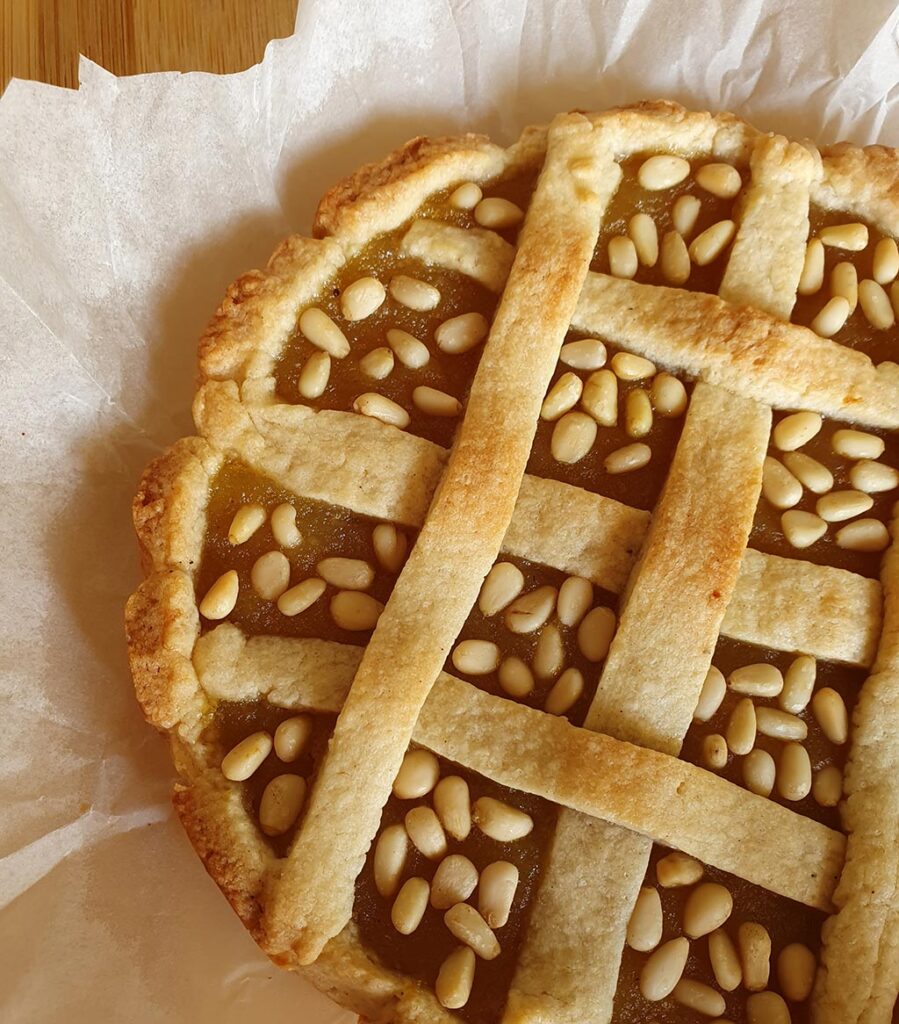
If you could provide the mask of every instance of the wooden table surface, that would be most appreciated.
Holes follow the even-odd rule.
[[[200,70],[222,73],[243,70],[260,60],[268,40],[292,34],[298,0],[0,0],[0,93],[12,77],[35,79],[62,86],[77,87],[77,68],[79,52],[118,75],[171,70]]]

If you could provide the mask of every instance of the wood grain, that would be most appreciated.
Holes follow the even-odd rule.
[[[82,53],[118,76],[168,70],[198,70],[222,73],[240,71],[259,61],[269,40],[292,34],[298,0],[0,0],[0,91],[12,77],[35,79],[61,86],[77,87],[78,54]]]

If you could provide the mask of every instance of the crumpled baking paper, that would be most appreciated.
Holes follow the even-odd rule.
[[[270,43],[261,65],[231,76],[166,73],[119,79],[82,60],[78,92],[14,80],[0,100],[0,466],[2,578],[0,582],[0,1018],[8,1024],[107,1020],[228,1024],[248,1019],[334,1024],[353,1021],[297,977],[275,970],[249,939],[192,852],[167,801],[172,773],[165,743],[144,724],[132,695],[123,642],[122,606],[139,577],[128,506],[144,463],[190,428],[196,338],[234,276],[264,262],[282,235],[308,229],[318,196],[337,179],[416,134],[482,130],[507,143],[526,125],[571,108],[598,109],[643,98],[670,97],[698,109],[734,109],[761,127],[818,140],[899,143],[897,15],[891,0],[845,5],[786,0],[632,0],[477,3],[464,0],[300,0],[295,36]]]

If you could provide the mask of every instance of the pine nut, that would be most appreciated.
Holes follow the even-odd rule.
[[[462,410],[462,404],[455,397],[437,389],[426,386],[417,386],[413,391],[412,397],[414,405],[423,413],[427,415],[448,418],[458,417]]]
[[[400,304],[415,311],[422,312],[433,310],[440,303],[441,293],[437,288],[427,282],[405,275],[394,275],[390,280],[388,287],[391,297]]]
[[[739,171],[734,167],[725,163],[712,163],[700,167],[695,174],[696,183],[706,191],[719,198],[727,199],[735,197],[742,187],[742,180]]]
[[[521,634],[533,632],[543,626],[554,610],[557,593],[553,586],[542,586],[519,597],[506,608],[504,618],[506,626],[513,633]]]
[[[630,948],[640,952],[647,952],[655,949],[661,940],[663,929],[663,912],[659,891],[653,887],[643,886],[640,890],[627,926],[626,943]]]
[[[408,838],[403,824],[395,824],[384,829],[377,840],[373,863],[373,874],[376,887],[380,895],[385,898],[391,898],[396,894],[406,861],[408,849]]]
[[[899,281],[893,282],[890,288],[890,295],[891,303],[896,314],[899,315]]]
[[[889,330],[895,325],[896,319],[889,297],[883,287],[875,281],[867,279],[860,282],[858,288],[858,298],[863,312],[871,326],[878,330]]]
[[[728,757],[728,749],[726,740],[722,735],[715,733],[707,736],[703,739],[702,748],[703,763],[711,770],[720,770],[726,766]]]
[[[610,427],[617,423],[618,409],[618,385],[616,376],[611,370],[602,369],[590,375],[585,384],[581,400],[581,407],[593,417],[599,425]]]
[[[735,669],[730,675],[728,681],[731,688],[734,692],[747,696],[758,697],[776,697],[781,693],[784,683],[783,677],[780,671],[776,666],[766,663],[755,663]]]
[[[558,462],[565,464],[575,464],[587,455],[595,442],[597,431],[596,421],[585,413],[579,412],[568,412],[557,421],[552,434],[550,446],[553,458]]]
[[[534,690],[534,678],[529,666],[519,658],[511,655],[503,660],[499,668],[499,683],[504,692],[515,698],[524,698]]]
[[[584,676],[576,667],[570,667],[563,672],[549,692],[545,702],[545,709],[547,713],[560,716],[566,714],[575,705],[582,695],[584,687]]]
[[[682,235],[676,231],[670,231],[663,236],[660,254],[660,265],[663,277],[671,284],[677,286],[685,284],[690,277],[691,269],[691,264],[689,251]]]
[[[799,295],[807,296],[817,293],[823,285],[825,262],[825,252],[823,244],[818,238],[813,238],[807,244],[804,263],[797,290]]]
[[[835,431],[832,437],[832,448],[835,453],[849,459],[864,459],[875,460],[881,456],[885,448],[885,443],[882,438],[867,432],[844,428]]]
[[[701,202],[698,197],[691,195],[683,195],[676,200],[672,209],[672,224],[675,232],[685,239],[689,237],[695,228],[701,209]]]
[[[267,601],[275,601],[288,589],[290,575],[290,563],[286,556],[280,551],[271,551],[264,554],[257,559],[251,569],[251,583],[254,591],[260,599]]]
[[[793,509],[783,513],[781,517],[781,528],[787,540],[793,547],[801,550],[810,547],[826,533],[827,525],[820,517],[809,512]]]
[[[851,251],[861,251],[868,245],[868,229],[863,223],[848,223],[825,227],[820,230],[819,236],[824,245]]]
[[[393,784],[393,793],[398,799],[405,800],[421,798],[431,792],[439,780],[440,772],[438,759],[431,751],[421,749],[407,751]]]
[[[637,171],[637,180],[642,187],[649,191],[660,191],[673,187],[686,179],[690,172],[690,164],[686,159],[672,155],[655,155],[645,160]]]
[[[644,357],[628,352],[618,352],[612,357],[610,365],[616,376],[623,380],[630,381],[642,380],[653,376],[656,372],[656,367],[654,363]]]
[[[632,279],[635,275],[639,265],[637,251],[633,241],[627,236],[615,236],[608,242],[608,258],[611,275],[619,278]]]
[[[440,324],[435,331],[434,337],[439,349],[450,354],[459,354],[469,351],[485,339],[489,331],[489,324],[487,320],[480,312],[469,312],[449,319]]]
[[[517,226],[524,218],[524,213],[519,206],[509,200],[499,197],[483,198],[474,209],[474,219],[480,226],[494,230],[503,230]]]
[[[607,358],[606,346],[597,338],[588,338],[564,343],[560,351],[560,362],[575,369],[594,371],[604,366]]]
[[[849,315],[854,312],[858,304],[858,277],[856,267],[852,263],[843,261],[835,265],[831,273],[830,284],[831,296],[843,296],[849,304]]]
[[[376,380],[382,380],[389,376],[394,368],[394,355],[390,348],[384,347],[377,347],[366,354],[359,362],[359,367],[364,374]]]
[[[800,483],[781,462],[770,456],[766,456],[763,464],[762,491],[766,499],[774,508],[785,509],[793,507],[802,499],[802,487]]]
[[[291,763],[298,759],[306,748],[312,733],[312,719],[307,715],[297,715],[282,721],[277,727],[274,734],[274,749],[277,756],[282,762]]]
[[[371,586],[374,580],[374,570],[368,562],[360,559],[341,557],[330,557],[322,560],[316,566],[317,572],[325,582],[341,589],[350,590],[364,590]]]
[[[788,1007],[780,995],[771,991],[767,991],[752,994],[748,997],[746,1003],[748,1018],[748,1024],[791,1024],[791,1018]]]
[[[560,632],[554,624],[544,626],[538,638],[532,661],[533,672],[537,678],[543,681],[554,679],[562,669],[564,665],[565,651]],[[497,650],[497,660],[500,654]]]
[[[200,613],[206,618],[212,620],[220,620],[228,616],[235,607],[239,591],[239,579],[236,570],[228,570],[215,581],[205,595],[199,606]]]
[[[593,587],[589,580],[582,577],[569,576],[562,584],[559,590],[557,602],[557,614],[562,624],[570,628],[576,627],[593,604]]]
[[[405,560],[408,545],[406,535],[390,523],[381,523],[374,527],[372,537],[374,553],[381,567],[387,571],[395,574],[399,572]]]
[[[449,203],[453,208],[461,210],[469,210],[474,209],[481,200],[482,196],[482,190],[476,183],[468,182],[460,185],[452,192],[449,198]]]
[[[845,744],[848,738],[849,726],[848,714],[845,703],[841,695],[831,687],[824,687],[814,693],[811,702],[812,711],[820,727],[829,741],[836,745]]]
[[[761,734],[772,738],[786,740],[803,740],[807,738],[807,723],[802,719],[778,708],[764,707],[757,707],[756,712],[757,730]]]
[[[782,451],[794,451],[807,443],[819,433],[822,425],[822,419],[819,414],[811,412],[799,412],[787,416],[780,420],[775,426],[772,433],[772,438],[776,447]]]
[[[292,548],[298,546],[302,540],[302,535],[296,525],[297,510],[289,503],[281,503],[271,512],[271,527],[274,540],[283,548]]]
[[[338,627],[350,631],[367,631],[374,628],[384,608],[383,604],[367,594],[356,591],[340,591],[332,599],[330,603],[331,616]]]
[[[734,990],[742,983],[742,969],[736,949],[733,942],[725,931],[718,929],[709,934],[709,955],[713,972],[717,983],[722,990],[730,992]]]
[[[540,415],[545,421],[554,421],[573,408],[580,399],[583,389],[583,383],[580,377],[574,372],[566,372],[551,386],[542,404]]]
[[[233,546],[241,545],[251,538],[256,531],[264,524],[266,517],[266,510],[261,504],[254,503],[241,506],[235,514],[231,522],[228,533],[229,543]]]
[[[430,902],[435,909],[445,910],[456,904],[467,900],[478,884],[478,871],[472,862],[464,855],[454,854],[444,858],[437,867],[431,882]]]
[[[815,774],[812,785],[812,794],[816,802],[822,807],[836,807],[842,798],[843,780],[842,773],[838,767],[832,765],[823,768]]]
[[[445,856],[447,849],[446,837],[441,824],[434,810],[427,806],[418,806],[408,811],[404,820],[406,831],[411,842],[422,855],[429,859],[436,860]]]
[[[798,714],[805,710],[813,691],[816,678],[816,661],[812,656],[801,655],[792,662],[785,675],[784,687],[777,702],[784,711],[794,714]]]
[[[515,865],[505,861],[496,861],[484,868],[479,880],[478,910],[491,929],[501,928],[507,924],[519,879],[519,870]]]
[[[435,985],[435,993],[441,1005],[448,1009],[461,1009],[467,1004],[473,985],[476,962],[475,953],[467,946],[460,946],[442,962]]]
[[[850,303],[842,296],[834,296],[825,304],[811,323],[811,330],[822,337],[829,338],[838,332],[844,325],[850,313]]]
[[[873,499],[864,492],[852,490],[834,491],[819,498],[816,503],[816,513],[827,522],[842,522],[869,510],[873,505]]]
[[[684,932],[691,939],[699,938],[720,927],[728,920],[733,908],[733,899],[729,890],[720,884],[707,882],[699,885],[691,892],[685,904],[683,922]]]
[[[750,698],[742,698],[731,712],[726,731],[727,747],[737,755],[747,755],[752,749],[756,741],[757,723],[756,709]]]
[[[309,578],[296,585],[283,593],[277,600],[277,608],[285,616],[292,617],[308,609],[324,593],[326,586],[323,580],[315,578]]]
[[[674,851],[659,860],[656,865],[656,876],[659,884],[664,888],[672,888],[692,885],[703,876],[704,869],[700,861],[679,851]]]
[[[671,994],[671,998],[677,1003],[704,1015],[712,1017],[719,1017],[725,1012],[726,1004],[723,996],[708,985],[695,980],[682,978],[675,987]]]
[[[777,962],[777,972],[780,986],[786,998],[793,1002],[804,1002],[810,995],[813,987],[817,964],[815,955],[803,943],[792,943],[781,949]]]
[[[774,760],[770,753],[760,748],[755,748],[744,759],[742,763],[742,776],[746,788],[757,795],[769,797],[774,787],[776,775],[776,768]]]
[[[474,802],[473,821],[485,835],[500,842],[511,842],[526,837],[533,830],[533,819],[526,813],[493,798],[481,797]]]
[[[895,240],[891,238],[882,238],[875,246],[873,258],[873,271],[872,275],[875,281],[881,285],[890,284],[899,274],[899,249]]]
[[[631,217],[628,223],[628,234],[635,248],[640,263],[648,267],[654,267],[658,259],[659,247],[658,231],[654,220],[648,214],[638,213]]]
[[[471,820],[470,797],[468,784],[459,776],[449,776],[440,780],[434,791],[433,800],[435,810],[441,823],[448,834],[458,841],[464,841],[471,831]]]
[[[858,520],[843,527],[835,534],[835,542],[841,549],[869,552],[876,552],[884,550],[889,544],[889,534],[886,526],[877,519],[867,518]]]
[[[753,922],[743,922],[738,929],[738,944],[743,975],[743,986],[751,992],[756,992],[765,989],[768,983],[770,968],[771,942],[770,935],[763,925]]]
[[[830,470],[817,460],[801,452],[786,452],[783,456],[783,461],[787,468],[800,482],[804,487],[816,494],[825,493],[834,486],[834,477]]]
[[[285,834],[295,824],[303,804],[306,792],[306,781],[300,776],[293,774],[282,774],[272,779],[264,789],[259,806],[259,819],[262,830],[267,836],[279,836]]]
[[[338,326],[323,310],[313,307],[304,311],[301,315],[298,323],[301,333],[312,344],[335,358],[340,359],[349,354],[350,348],[349,342]]]
[[[391,918],[394,928],[403,935],[412,934],[420,924],[428,905],[429,891],[429,884],[424,878],[414,877],[409,879],[404,883],[395,900],[391,910]]]
[[[722,220],[711,226],[695,238],[689,247],[689,254],[693,262],[699,266],[706,266],[718,258],[732,240],[736,232],[736,226],[733,220]]]
[[[636,438],[642,438],[651,432],[653,421],[652,406],[648,392],[643,389],[634,389],[626,394],[625,413],[625,430],[629,437]]]
[[[726,690],[724,676],[716,667],[710,666],[705,678],[693,716],[693,721],[707,722],[716,714],[723,700]]]
[[[482,585],[478,601],[479,609],[484,616],[491,617],[509,605],[521,592],[524,586],[524,576],[520,569],[512,563],[506,562],[497,562],[488,573]]]
[[[453,936],[473,950],[476,955],[485,960],[493,960],[500,954],[501,948],[496,936],[475,908],[465,903],[458,903],[445,912],[444,918],[445,924]]]
[[[235,745],[224,757],[221,764],[221,770],[224,777],[230,781],[239,782],[245,781],[252,776],[271,752],[273,743],[270,734],[264,731],[258,731],[248,736]]]
[[[892,490],[899,486],[899,472],[894,467],[868,459],[864,459],[851,466],[849,477],[853,488],[868,493],[880,493]]]
[[[652,953],[644,965],[639,978],[639,989],[645,999],[656,1002],[666,998],[673,990],[681,978],[689,953],[689,940],[682,936],[670,940],[659,947]]]
[[[652,380],[651,387],[652,404],[658,414],[667,418],[674,418],[683,414],[688,404],[688,398],[685,386],[679,379],[667,373],[663,372],[656,375]]]
[[[651,449],[645,443],[636,443],[618,449],[607,455],[603,461],[604,469],[610,474],[615,475],[634,471],[647,465],[651,459]]]
[[[359,321],[366,318],[376,311],[384,303],[386,296],[386,291],[382,283],[376,278],[368,276],[357,279],[345,288],[340,298],[341,311],[345,319],[352,322]]]
[[[393,327],[386,332],[386,337],[390,347],[403,366],[410,369],[420,369],[428,363],[430,358],[430,352],[427,346],[408,332]]]
[[[610,608],[600,606],[592,609],[582,620],[578,628],[577,637],[578,646],[583,656],[589,661],[595,663],[601,662],[606,658],[616,627],[616,615]]]
[[[790,742],[785,745],[781,752],[777,770],[777,791],[785,799],[793,801],[803,800],[809,794],[811,787],[811,766],[807,751],[800,743]]]
[[[390,399],[377,393],[368,392],[357,397],[353,404],[353,410],[358,413],[378,420],[384,423],[403,429],[409,425],[410,418],[406,410]]]
[[[465,674],[479,676],[494,672],[498,667],[500,660],[500,652],[497,645],[489,641],[473,639],[460,642],[452,652],[452,663],[457,670]]]

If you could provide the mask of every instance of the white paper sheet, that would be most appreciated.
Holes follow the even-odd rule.
[[[235,1023],[248,1019],[326,1024],[352,1021],[298,978],[278,971],[259,953],[205,873],[169,810],[170,762],[163,741],[145,726],[132,695],[123,642],[122,605],[139,578],[128,507],[144,462],[189,429],[196,338],[234,276],[264,262],[283,234],[308,228],[318,196],[338,178],[416,134],[475,129],[510,142],[522,127],[570,107],[594,109],[643,98],[670,97],[700,109],[732,109],[763,127],[818,139],[899,144],[897,17],[889,0],[846,5],[804,0],[732,0],[717,5],[685,0],[551,0],[524,2],[301,0],[295,36],[270,44],[261,65],[233,76],[160,74],[120,80],[83,60],[79,92],[13,81],[0,101],[0,393],[2,397],[0,550],[5,558],[0,587],[0,1017],[8,1024],[93,1021]]]

